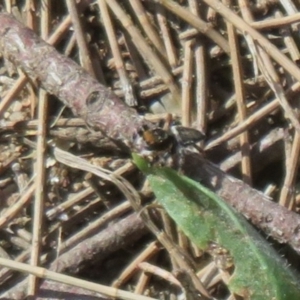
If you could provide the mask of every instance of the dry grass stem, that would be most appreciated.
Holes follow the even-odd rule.
[[[109,287],[83,280],[51,271],[44,269],[44,268],[32,266],[25,264],[2,258],[0,258],[0,265],[19,271],[31,274],[38,277],[63,283],[70,285],[73,285],[79,287],[105,295],[111,297],[115,297],[119,299],[130,300],[153,300],[154,298],[144,296],[140,295],[136,295],[132,293]]]
[[[234,271],[234,259],[225,251],[221,257],[213,240],[207,249],[199,249],[177,228],[176,224],[156,202],[156,197],[145,177],[131,161],[132,151],[145,156],[151,164],[168,165],[211,189],[268,236],[275,240],[279,255],[284,255],[294,269],[299,269],[295,254],[291,255],[286,246],[300,254],[300,229],[299,162],[300,133],[298,96],[300,91],[299,50],[298,39],[300,16],[298,4],[294,0],[276,1],[185,0],[64,1],[56,7],[51,1],[14,1],[4,0],[0,11],[0,195],[1,199],[0,224],[0,298],[21,300],[29,297],[53,299],[72,298],[99,299],[113,297],[121,299],[199,299],[245,299],[229,292],[228,284]],[[174,126],[182,125],[198,129],[206,136],[195,146],[192,131],[177,128],[177,135]],[[169,138],[158,147],[160,133]]]
[[[161,33],[166,53],[166,56],[171,67],[175,68],[178,64],[178,60],[175,47],[174,47],[172,39],[169,30],[170,32],[169,26],[167,26],[167,20],[166,13],[164,9],[164,8],[159,5],[156,5],[155,8],[157,12],[157,19],[158,23]]]
[[[291,151],[288,153],[286,161],[286,173],[283,185],[281,189],[281,191],[279,201],[280,204],[290,209],[294,208],[295,204],[293,200],[293,196],[292,191],[295,183],[298,166],[298,161],[300,150],[300,136],[298,132],[296,132],[294,136],[294,138]]]
[[[247,112],[245,102],[245,91],[243,81],[243,73],[240,54],[237,37],[235,30],[231,23],[227,23],[227,27],[229,44],[231,51],[231,58],[233,71],[233,75],[235,90],[236,101],[238,110],[238,115],[239,123],[243,122],[247,116]],[[251,166],[250,150],[249,135],[247,131],[244,131],[240,137],[240,146],[242,158],[241,163],[241,169],[243,177],[243,181],[251,185],[252,181]],[[224,4],[229,7],[231,7],[231,1],[224,1]]]
[[[111,285],[116,288],[117,288],[124,284],[127,280],[129,280],[133,273],[137,271],[137,267],[140,263],[149,259],[156,255],[160,250],[160,248],[157,242],[151,242],[146,248],[146,249],[141,252],[138,257],[135,258],[131,263],[131,264],[126,267],[119,276],[117,280]]]
[[[132,7],[134,11],[136,16],[140,22],[141,26],[150,40],[161,56],[167,59],[168,57],[165,50],[162,40],[158,33],[156,29],[152,24],[147,15],[147,13],[144,8],[140,0],[129,0],[130,4]],[[167,54],[169,54],[168,51]]]
[[[81,64],[85,70],[86,70],[92,75],[96,78],[95,73],[91,59],[92,56],[88,48],[88,47],[84,31],[84,27],[82,24],[77,6],[75,2],[70,0],[66,0],[66,2],[71,19],[73,28],[74,28],[75,37],[79,48],[79,52]]]
[[[130,35],[132,40],[136,41],[136,45],[140,53],[150,65],[163,80],[170,90],[174,103],[174,112],[178,112],[177,108],[179,107],[180,101],[180,95],[179,90],[170,73],[164,66],[164,64],[148,45],[145,40],[141,34],[136,28],[132,22],[124,12],[116,1],[112,0],[106,2],[109,7],[110,7],[113,12],[122,23]]]
[[[133,92],[133,88],[127,75],[117,40],[115,32],[108,10],[105,0],[98,0],[98,4],[100,9],[102,18],[112,53],[113,54],[115,67],[119,75],[122,86],[122,89],[124,93],[126,103],[130,106],[136,106],[137,102]]]

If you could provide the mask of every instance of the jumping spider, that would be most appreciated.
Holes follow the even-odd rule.
[[[195,149],[199,150],[195,144],[204,139],[204,135],[199,131],[195,129],[186,127],[179,125],[172,125],[165,129],[160,127],[151,128],[151,129],[146,126],[145,125],[139,133],[139,135],[147,145],[147,147],[141,154],[147,158],[151,162],[155,164],[168,166],[173,168],[180,169],[182,165],[183,161],[183,157],[184,153],[187,148],[191,149]]]

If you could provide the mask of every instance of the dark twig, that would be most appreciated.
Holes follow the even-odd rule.
[[[102,261],[110,254],[127,245],[131,244],[142,237],[147,231],[143,221],[134,214],[133,214],[110,226],[104,231],[86,239],[83,243],[81,243],[64,254],[53,263],[50,269],[59,272],[67,272],[73,274],[77,273],[80,267],[84,266],[84,262],[97,258],[98,263]],[[26,296],[27,280],[24,280],[17,285],[0,296],[1,298],[16,299],[22,299]],[[43,293],[49,283],[50,282],[46,281],[41,285],[40,292]],[[60,284],[57,284],[57,289],[60,290]],[[78,292],[79,295],[82,292]]]

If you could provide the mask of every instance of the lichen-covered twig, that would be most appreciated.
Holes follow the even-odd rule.
[[[300,219],[298,214],[274,202],[262,193],[252,188],[245,183],[225,173],[208,161],[195,153],[188,153],[185,157],[184,170],[189,177],[207,186],[248,219],[259,228],[263,230],[267,234],[281,243],[288,243],[298,253],[300,253]],[[197,168],[193,167],[197,164]]]
[[[75,115],[80,116],[92,128],[100,131],[110,138],[138,152],[142,150],[146,145],[135,143],[135,139],[140,128],[146,124],[150,129],[153,125],[147,122],[132,109],[125,104],[112,92],[100,83],[69,58],[60,54],[51,46],[45,42],[32,31],[16,20],[11,15],[4,13],[0,13],[0,51],[2,55],[13,62],[19,67],[33,80],[38,81],[46,91],[56,96],[68,106],[71,108]]]

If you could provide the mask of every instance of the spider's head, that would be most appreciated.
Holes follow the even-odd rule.
[[[149,129],[145,127],[141,133],[140,134],[146,143],[149,150],[158,151],[163,151],[168,150],[173,143],[173,137],[170,133],[163,129],[158,127],[153,129]]]
[[[146,149],[144,149],[140,154],[147,158],[151,162],[160,165],[168,166],[173,167],[180,166],[182,159],[182,155],[184,155],[184,150],[188,147],[190,148],[196,145],[196,143],[202,140],[204,136],[201,132],[195,129],[181,126],[172,126],[167,130],[157,127],[150,129],[148,127],[144,127],[139,133],[140,137],[146,145]]]

